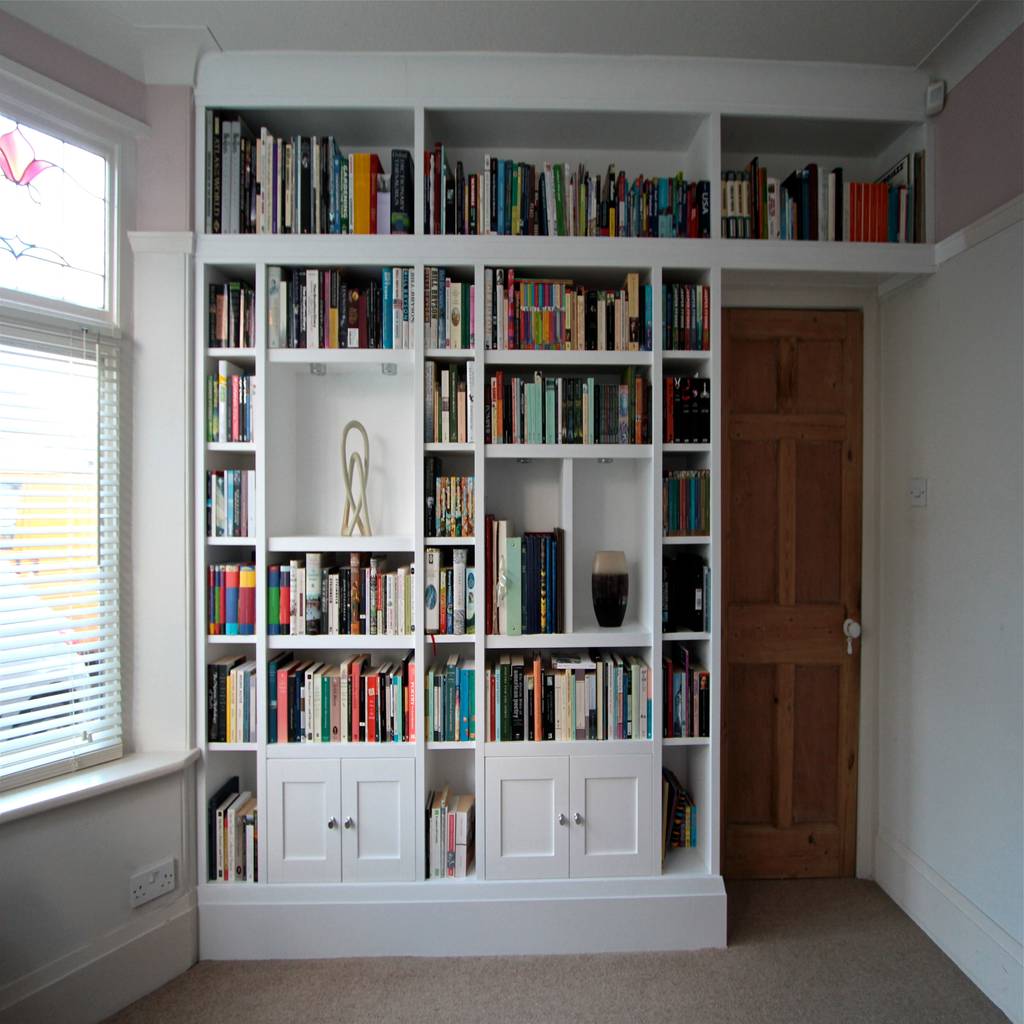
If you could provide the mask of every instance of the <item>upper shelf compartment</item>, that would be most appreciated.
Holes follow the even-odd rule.
[[[602,237],[699,237],[699,230],[689,231],[683,209],[688,193],[681,183],[693,184],[693,209],[700,209],[700,182],[712,179],[712,119],[707,115],[663,111],[476,109],[427,108],[424,122],[425,234],[527,234]],[[440,187],[430,188],[433,168],[441,167]],[[473,212],[473,195],[481,200]]]

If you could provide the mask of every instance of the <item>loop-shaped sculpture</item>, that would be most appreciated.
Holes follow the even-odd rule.
[[[343,429],[341,440],[341,459],[345,498],[340,532],[342,536],[352,536],[356,533],[369,537],[372,533],[370,522],[367,485],[369,469],[369,445],[367,433],[363,425],[358,420],[350,420]],[[363,450],[361,455],[357,450],[348,455],[348,445],[349,435],[354,429],[362,436]]]

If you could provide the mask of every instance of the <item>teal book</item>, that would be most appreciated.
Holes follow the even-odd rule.
[[[521,597],[522,547],[522,537],[506,537],[506,590],[505,601],[507,612],[507,635],[512,636],[522,635]]]

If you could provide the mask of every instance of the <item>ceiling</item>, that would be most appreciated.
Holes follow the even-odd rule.
[[[912,67],[919,67],[978,5],[974,0],[727,0],[720,2],[681,2],[565,0],[267,0],[0,0],[0,9],[142,81],[191,81],[196,58],[206,51],[267,50],[365,52],[516,52],[680,56],[822,61]]]

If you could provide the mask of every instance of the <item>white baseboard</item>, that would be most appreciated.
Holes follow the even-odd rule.
[[[0,994],[0,1024],[95,1024],[176,977],[195,963],[197,950],[197,915],[195,894],[194,890],[175,901],[165,912],[126,925],[10,984]]]
[[[461,956],[663,951],[726,946],[726,895],[719,879],[719,891],[685,895],[569,899],[565,898],[431,900],[403,903],[382,901],[286,902],[200,904],[200,959],[268,959],[388,956]]]
[[[1024,960],[1022,946],[961,893],[904,845],[880,834],[876,840],[875,873],[878,884],[997,1006],[1016,1024],[1024,1022]]]

